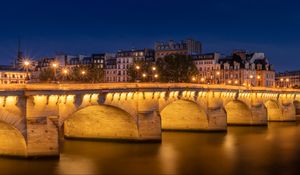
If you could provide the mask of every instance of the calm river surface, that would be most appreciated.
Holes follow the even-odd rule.
[[[269,126],[263,127],[229,127],[227,133],[204,133],[182,132],[163,132],[162,143],[125,143],[65,140],[61,155],[59,159],[41,159],[33,160],[0,158],[0,174],[89,174],[273,174],[297,174],[300,170],[300,120],[296,123],[269,123]]]

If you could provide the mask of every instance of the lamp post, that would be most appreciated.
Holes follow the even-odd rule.
[[[142,75],[144,82],[147,76],[146,72],[145,74],[144,72]]]
[[[286,85],[288,89],[289,86],[289,78],[286,79]]]
[[[63,74],[63,80],[65,80],[69,71],[67,71],[69,70],[65,68],[65,70],[64,68],[62,72]]]
[[[251,75],[249,76],[250,80],[249,86],[251,87],[252,85],[252,81],[254,77],[255,76]]]
[[[136,74],[136,81],[140,80],[139,79],[139,74],[140,66],[138,65],[135,66]]]
[[[261,86],[260,79],[261,81],[261,76],[259,75],[257,76],[258,86]]]
[[[24,63],[23,63],[26,70],[26,81],[30,80],[29,79],[29,74],[28,74],[30,63],[28,60],[25,60]]]
[[[281,87],[285,86],[283,84],[284,79],[282,78],[280,78],[280,83],[281,81],[280,85]]]
[[[219,83],[220,79],[219,81],[220,77],[220,71],[217,71],[216,74],[217,80],[216,78],[217,82],[216,84],[219,84],[220,82]]]
[[[56,70],[58,66],[58,63],[54,62],[51,64],[51,65],[53,69],[54,74],[54,78],[53,78],[55,82],[56,80]]]
[[[86,74],[86,71],[84,70],[81,71],[82,79],[83,81]]]
[[[154,77],[157,82],[159,76],[157,75],[159,74],[155,74]]]
[[[155,81],[156,78],[153,76],[157,75],[155,74],[156,70],[156,67],[154,66],[152,66],[152,77],[151,75],[152,81]]]

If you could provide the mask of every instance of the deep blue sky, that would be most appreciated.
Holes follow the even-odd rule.
[[[222,0],[150,0],[119,0],[100,1],[92,0],[29,0],[23,1],[9,0],[5,2],[1,1],[0,8],[0,64],[8,64],[16,53],[18,35],[22,40],[22,48],[29,56],[37,58],[41,56],[51,56],[60,51],[72,54],[89,54],[93,52],[111,52],[120,49],[152,47],[155,41],[172,39],[179,40],[191,37],[202,41],[204,52],[217,51],[228,55],[233,49],[242,49],[265,52],[277,70],[300,69],[299,51],[300,45],[300,3],[296,1],[283,0],[249,0],[245,1],[237,0],[228,1]]]

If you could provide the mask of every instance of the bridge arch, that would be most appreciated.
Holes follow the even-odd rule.
[[[278,119],[282,118],[283,112],[282,114],[282,110],[280,106],[277,101],[273,100],[267,100],[264,104],[267,110],[267,116],[268,120]]]
[[[19,130],[19,129],[15,127],[9,123],[2,121],[0,121],[0,155],[13,156],[26,156],[27,152],[26,140],[25,138]]]
[[[137,139],[139,134],[138,135],[137,119],[124,110],[114,106],[102,104],[99,105],[91,105],[80,109],[68,116],[64,121],[63,128],[64,126],[64,136],[68,138],[76,138],[99,139]]]
[[[250,109],[247,104],[240,100],[231,100],[224,106],[227,116],[227,123],[230,124],[242,124],[240,125],[246,124],[250,124],[252,120],[252,114]]]
[[[4,109],[0,109],[0,121],[2,121],[12,126],[18,130],[23,136],[24,138],[26,135],[26,128],[25,124],[24,119],[23,119],[19,116],[8,111]]]
[[[204,130],[208,128],[208,116],[205,109],[203,108],[198,104],[194,101],[190,100],[180,99],[181,100],[176,100],[170,103],[165,106],[160,110],[162,129],[167,130]]]

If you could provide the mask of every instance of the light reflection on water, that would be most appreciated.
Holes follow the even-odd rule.
[[[97,174],[297,174],[300,163],[300,126],[295,123],[269,123],[268,127],[229,127],[227,133],[164,132],[162,143],[127,143],[105,142],[80,141],[68,140],[64,142],[60,159],[45,159],[31,160],[0,158],[0,174]]]

